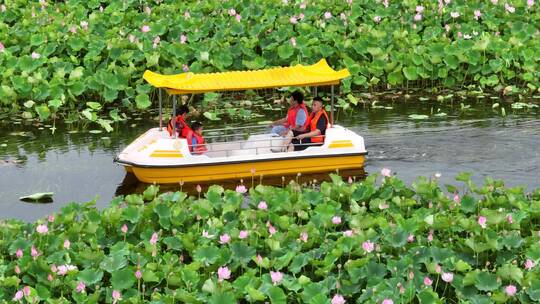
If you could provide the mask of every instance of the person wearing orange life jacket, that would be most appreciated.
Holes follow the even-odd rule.
[[[188,119],[189,113],[189,109],[186,105],[182,105],[179,109],[176,110],[176,114],[174,120],[176,124],[176,130],[179,137],[186,138],[188,137],[188,134],[191,130],[187,124],[185,119]],[[169,133],[170,136],[173,136],[173,119],[170,119],[167,125],[167,129]],[[188,143],[190,142],[189,140]]]
[[[191,130],[189,135],[187,136],[192,138],[189,147],[190,152],[192,152],[192,154],[196,154],[199,155],[204,153],[208,151],[206,146],[204,137],[202,135],[203,130],[203,126],[202,124],[198,122],[194,122],[191,127]]]
[[[302,93],[298,91],[294,91],[291,95],[289,102],[290,102],[290,107],[287,113],[286,117],[273,122],[270,126],[272,127],[272,133],[278,134],[285,137],[289,131],[298,132],[304,132],[309,126],[308,115],[308,111],[304,103],[304,97]]]
[[[307,132],[293,136],[291,143],[293,144],[288,146],[288,151],[300,151],[305,149],[311,146],[319,146],[324,144],[325,132],[327,127],[330,122],[327,114],[323,107],[322,99],[319,97],[314,97],[312,105],[312,112],[309,117],[310,121],[309,129]]]

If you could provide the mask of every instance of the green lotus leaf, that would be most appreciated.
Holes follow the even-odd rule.
[[[78,279],[79,280],[83,282],[87,285],[92,285],[97,283],[101,281],[103,277],[103,272],[100,270],[90,268],[86,268],[78,273],[77,275]]]
[[[284,292],[280,287],[276,286],[273,286],[268,289],[267,293],[266,293],[269,298],[271,303],[276,304],[282,304],[287,303],[287,298]]]
[[[207,265],[211,265],[216,262],[220,255],[219,249],[217,247],[213,246],[207,246],[203,247],[199,247],[194,253],[194,260],[201,262]]]
[[[497,270],[497,276],[499,276],[503,279],[505,280],[517,282],[519,284],[521,284],[523,277],[523,273],[521,269],[515,265],[511,264],[505,264]]]
[[[135,99],[137,107],[137,108],[141,109],[145,109],[151,106],[151,103],[149,98],[147,94],[139,94]]]
[[[124,255],[120,255],[116,254],[118,255],[111,255],[107,257],[101,262],[100,267],[102,269],[112,274],[112,273],[123,268],[127,265],[127,260]]]
[[[221,292],[214,293],[210,298],[208,303],[214,304],[231,303],[236,303],[236,300],[234,294],[230,292],[223,292],[219,291]]]
[[[128,289],[132,287],[135,282],[136,278],[134,274],[135,273],[133,270],[129,269],[122,269],[112,273],[111,279],[111,283],[113,288],[119,290]]]
[[[418,79],[418,75],[417,68],[415,67],[406,67],[404,68],[403,69],[403,73],[407,79],[413,81]]]
[[[479,272],[475,279],[475,283],[474,284],[477,289],[483,291],[491,291],[495,290],[499,288],[501,284],[501,282],[497,280],[497,276],[493,274],[486,272]]]
[[[291,57],[294,53],[294,48],[289,44],[282,44],[284,45],[280,45],[277,49],[278,56],[282,59],[287,59]]]

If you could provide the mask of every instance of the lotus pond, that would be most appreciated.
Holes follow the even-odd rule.
[[[94,202],[66,205],[59,211],[30,224],[14,220],[0,221],[0,297],[2,301],[70,303],[136,303],[149,302],[172,303],[233,303],[238,302],[305,303],[455,303],[467,301],[473,303],[540,302],[540,224],[540,188],[528,193],[519,187],[507,189],[502,182],[487,178],[481,186],[472,182],[469,174],[458,174],[455,186],[441,186],[437,175],[430,178],[420,178],[408,187],[388,169],[383,169],[381,175],[374,173],[361,182],[344,181],[335,174],[317,190],[293,183],[281,189],[262,185],[249,189],[238,187],[235,192],[215,185],[197,196],[188,196],[180,191],[158,194],[159,188],[151,185],[144,193],[117,197],[103,210],[97,209]]]

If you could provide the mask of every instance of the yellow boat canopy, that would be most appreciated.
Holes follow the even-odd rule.
[[[293,86],[318,86],[339,84],[341,79],[351,76],[349,72],[346,68],[339,71],[333,70],[327,63],[325,59],[321,59],[318,63],[312,65],[306,66],[298,64],[290,67],[282,67],[250,71],[233,71],[229,72],[196,74],[191,72],[173,75],[164,75],[152,72],[148,70],[144,73],[143,78],[149,83],[157,88],[166,88],[169,94],[176,94],[199,93],[218,91],[236,91],[241,90],[271,88]]]

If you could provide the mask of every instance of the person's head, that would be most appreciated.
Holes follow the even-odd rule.
[[[185,120],[188,117],[189,113],[189,107],[186,105],[181,105],[176,111],[176,116],[177,116],[181,115]]]
[[[203,130],[203,126],[202,123],[198,122],[194,122],[191,127],[194,132],[200,135],[202,135]]]
[[[312,111],[315,113],[319,112],[323,107],[323,101],[321,97],[320,97],[317,96],[313,98],[312,107]]]
[[[291,106],[295,106],[303,103],[304,97],[301,91],[296,91],[291,94],[290,103]]]

